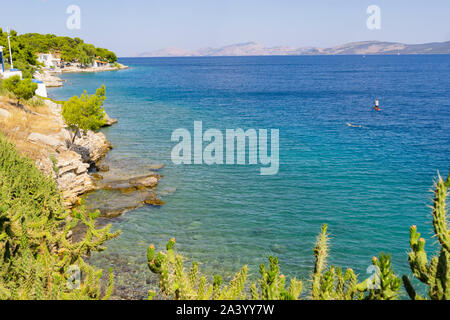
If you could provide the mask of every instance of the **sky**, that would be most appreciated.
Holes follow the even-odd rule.
[[[194,50],[204,47],[218,47],[231,44],[253,41],[258,42],[266,46],[280,46],[303,47],[307,46],[328,47],[354,41],[373,40],[415,43],[450,41],[450,0],[424,1],[420,0],[230,0],[40,0],[2,1],[0,8],[0,26],[4,29],[8,26],[20,33],[37,32],[82,38],[89,43],[112,50],[122,57],[133,56],[142,52],[172,47]],[[380,29],[370,30],[365,23],[370,15],[366,11],[369,5],[377,5],[380,9]],[[71,15],[66,12],[69,5],[77,5],[80,9],[80,28],[70,29],[66,26]]]

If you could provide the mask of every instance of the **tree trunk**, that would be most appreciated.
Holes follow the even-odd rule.
[[[73,135],[71,143],[69,150],[71,150],[73,146],[74,143],[79,131],[79,129],[77,128]]]

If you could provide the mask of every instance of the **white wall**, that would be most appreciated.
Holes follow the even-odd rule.
[[[13,71],[7,70],[1,75],[3,75],[3,79],[6,79],[16,75],[19,75],[21,80],[22,78],[22,71]]]
[[[45,84],[43,83],[37,83],[38,87],[36,91],[35,90],[35,94],[40,96],[43,97],[47,97],[47,93]]]

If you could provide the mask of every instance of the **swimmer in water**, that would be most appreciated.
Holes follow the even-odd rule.
[[[379,99],[375,100],[375,106],[373,108],[374,110],[379,111],[380,111],[379,104],[379,100],[377,100]]]
[[[347,124],[346,122],[347,126],[352,127],[356,127],[361,128],[364,126],[360,125],[354,125],[350,123],[347,122]]]

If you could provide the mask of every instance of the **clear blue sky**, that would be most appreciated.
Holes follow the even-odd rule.
[[[80,37],[87,42],[113,50],[120,56],[131,56],[144,51],[159,49],[172,46],[187,49],[196,49],[207,46],[215,47],[241,42],[256,41],[268,46],[286,45],[295,47],[308,46],[326,47],[353,41],[370,40],[396,41],[408,43],[418,43],[450,40],[450,0],[425,1],[421,0],[268,0],[84,0],[15,0],[2,2],[0,9],[0,27],[9,26],[21,33],[36,32]],[[367,15],[366,10],[371,3],[381,7],[381,30],[368,30],[366,26]],[[66,26],[67,15],[66,10],[71,3],[81,7],[81,30],[69,30]]]

